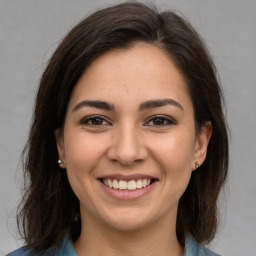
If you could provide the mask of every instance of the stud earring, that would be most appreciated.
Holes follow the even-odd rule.
[[[63,162],[61,162],[63,161],[59,159],[57,162],[57,164],[58,164],[60,168],[65,168],[65,166]]]
[[[197,161],[195,164],[195,168],[198,169],[200,166]]]

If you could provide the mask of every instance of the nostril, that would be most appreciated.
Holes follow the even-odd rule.
[[[143,162],[147,157],[147,151],[145,147],[138,142],[140,140],[129,138],[132,136],[124,134],[121,138],[117,138],[113,141],[113,145],[108,149],[107,154],[108,159],[112,162],[118,162],[123,166],[127,166],[131,165],[135,163]]]

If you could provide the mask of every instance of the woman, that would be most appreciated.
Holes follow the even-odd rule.
[[[216,232],[218,218],[217,201],[219,193],[226,180],[228,163],[228,142],[226,125],[222,109],[222,97],[215,67],[201,38],[187,21],[170,11],[159,13],[141,3],[129,2],[110,7],[96,12],[75,26],[63,40],[53,55],[41,78],[30,135],[25,150],[25,180],[29,181],[19,210],[18,221],[26,246],[8,255],[150,255],[188,255],[217,255],[203,246],[212,240]]]

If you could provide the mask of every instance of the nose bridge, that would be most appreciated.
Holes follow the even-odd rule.
[[[111,146],[109,150],[109,156],[111,160],[119,161],[122,165],[129,165],[135,162],[141,161],[145,159],[147,155],[146,149],[139,129],[133,122],[126,120],[126,121],[117,126],[113,134],[113,138]]]

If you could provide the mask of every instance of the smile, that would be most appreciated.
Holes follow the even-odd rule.
[[[155,177],[149,175],[141,174],[126,175],[120,174],[114,174],[112,175],[106,175],[102,177],[98,177],[97,179],[103,190],[108,195],[119,200],[131,200],[138,199],[145,196],[151,192],[159,181],[159,179]]]
[[[148,179],[142,179],[132,180],[126,181],[126,180],[108,179],[102,179],[103,184],[104,184],[109,187],[118,190],[134,190],[148,187],[154,180]]]

